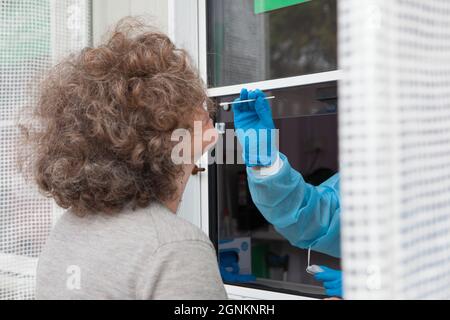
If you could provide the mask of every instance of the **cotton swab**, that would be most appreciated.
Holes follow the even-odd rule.
[[[246,100],[243,100],[235,102],[223,102],[219,104],[222,108],[223,107],[237,103],[241,103],[250,102],[256,101],[256,99],[250,99]],[[273,99],[276,97],[274,96],[271,96],[263,98],[266,100]]]

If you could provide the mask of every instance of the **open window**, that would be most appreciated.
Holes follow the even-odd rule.
[[[337,17],[335,0],[289,1],[289,7],[282,1],[265,1],[251,0],[239,1],[207,0],[206,4],[207,34],[207,77],[210,96],[218,103],[233,101],[238,95],[241,88],[258,88],[276,97],[271,103],[275,125],[280,131],[280,149],[288,158],[292,167],[299,171],[308,183],[319,185],[338,171],[338,153],[337,116],[338,112],[337,79]],[[218,250],[219,260],[222,269],[232,270],[232,263],[237,264],[241,274],[252,274],[255,278],[223,279],[230,285],[315,297],[319,297],[324,293],[319,285],[306,271],[309,251],[294,247],[267,222],[252,201],[247,182],[245,164],[214,164],[209,167],[209,233]],[[226,129],[234,128],[232,110],[220,108],[215,120],[220,127]],[[311,252],[311,263],[324,264],[334,268],[340,268],[340,260],[317,252]],[[236,149],[237,141],[227,144],[225,136],[222,150],[216,150],[237,159],[240,155]]]

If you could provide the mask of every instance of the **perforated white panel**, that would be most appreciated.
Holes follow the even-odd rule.
[[[36,93],[35,84],[48,68],[62,56],[73,50],[82,48],[90,42],[90,0],[0,0],[0,7],[0,299],[29,299],[34,297],[35,270],[38,256],[59,211],[53,203],[39,195],[33,184],[27,183],[18,172],[16,162],[17,141],[19,134],[16,124],[19,109],[33,104]]]
[[[450,299],[450,0],[339,0],[339,56],[344,78],[340,85],[340,153],[342,180],[342,238],[345,298],[423,299],[438,298]]]

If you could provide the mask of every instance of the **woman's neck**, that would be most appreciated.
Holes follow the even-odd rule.
[[[191,175],[194,165],[186,165],[185,164],[183,177],[178,181],[176,195],[174,199],[163,202],[164,205],[171,211],[176,214],[182,199],[183,194],[188,181]]]

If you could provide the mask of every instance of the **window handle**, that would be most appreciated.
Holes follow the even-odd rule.
[[[203,172],[207,170],[204,168],[199,167],[196,165],[195,165],[192,171],[192,175],[196,175],[200,172]]]

